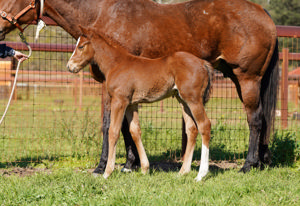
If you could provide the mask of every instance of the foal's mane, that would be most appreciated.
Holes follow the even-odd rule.
[[[92,32],[104,40],[109,45],[117,49],[118,49],[123,52],[127,53],[129,55],[133,55],[127,51],[130,51],[130,49],[124,45],[122,44],[111,36],[108,35],[101,31],[96,30],[92,29]]]

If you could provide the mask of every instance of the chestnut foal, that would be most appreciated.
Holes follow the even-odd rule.
[[[111,98],[111,122],[109,130],[109,153],[107,166],[103,178],[107,178],[114,170],[116,150],[116,145],[119,135],[124,115],[127,119],[129,124],[130,132],[136,145],[140,159],[142,173],[147,173],[149,166],[149,162],[144,149],[141,139],[141,132],[138,115],[138,103],[148,103],[164,99],[171,96],[175,96],[178,100],[182,107],[184,120],[186,121],[186,128],[188,139],[184,161],[179,173],[184,174],[190,171],[194,148],[196,141],[198,130],[202,136],[202,150],[200,170],[196,180],[199,181],[208,173],[209,153],[209,145],[211,128],[211,124],[204,110],[204,105],[208,100],[209,95],[213,69],[209,63],[196,57],[190,53],[182,52],[177,52],[172,55],[156,59],[150,59],[136,56],[129,54],[125,48],[111,38],[102,33],[96,32],[91,28],[81,28],[83,35],[79,38],[74,52],[67,65],[68,68],[71,72],[76,73],[89,63],[96,62],[100,67],[106,79],[106,87]]]

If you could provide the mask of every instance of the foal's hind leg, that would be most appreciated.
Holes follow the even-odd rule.
[[[187,135],[187,142],[185,150],[185,156],[184,154],[183,164],[179,172],[181,174],[187,174],[189,171],[190,173],[192,159],[196,142],[197,134],[198,136],[198,131],[195,123],[192,118],[191,114],[188,107],[184,104],[186,103],[181,103],[182,108],[183,112],[183,116],[185,123],[185,131]]]
[[[188,103],[188,105],[191,111],[195,121],[197,125],[197,127],[202,137],[201,161],[199,172],[196,178],[196,181],[201,181],[203,177],[205,177],[207,174],[209,170],[209,145],[211,129],[211,123],[206,114],[203,103],[198,102],[200,103],[194,104],[196,103]]]
[[[139,122],[138,113],[138,105],[130,105],[127,109],[125,114],[129,125],[129,129],[134,142],[135,142],[140,158],[141,168],[143,174],[147,173],[149,169],[149,162],[144,148],[141,139],[141,130]]]

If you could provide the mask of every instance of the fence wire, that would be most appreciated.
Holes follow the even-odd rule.
[[[72,52],[71,48],[66,52],[61,52],[63,46],[72,46],[77,42],[60,27],[50,26],[41,33],[36,49],[29,60],[23,62],[14,99],[4,123],[0,127],[0,168],[11,164],[28,165],[47,161],[60,160],[66,160],[70,158],[84,158],[89,160],[93,166],[99,161],[102,147],[102,115],[102,85],[91,78],[88,68],[76,75],[67,72],[66,64]],[[245,158],[248,147],[249,132],[246,118],[246,114],[237,94],[234,84],[220,73],[216,72],[214,80],[212,96],[206,106],[206,111],[212,123],[212,134],[210,150],[210,159],[215,160],[231,160]],[[141,104],[139,108],[140,121],[142,128],[142,140],[150,160],[180,159],[182,128],[182,114],[178,102],[173,97],[153,104]],[[300,140],[299,76],[290,75],[288,92],[288,128],[282,128],[280,91],[276,114],[275,135],[293,135],[298,145]],[[10,58],[0,61],[0,111],[4,110],[13,80],[13,62]],[[299,44],[299,38],[285,38],[280,38],[280,53],[283,48],[288,48],[291,53],[300,53]],[[118,143],[118,157],[126,157],[125,148],[122,136]],[[25,31],[29,42],[34,42],[35,26],[31,26]],[[299,68],[299,60],[289,59],[289,73]],[[198,136],[194,159],[200,160],[201,144],[201,137]],[[16,38],[16,33],[11,33],[5,40],[14,47],[14,42],[20,41]]]

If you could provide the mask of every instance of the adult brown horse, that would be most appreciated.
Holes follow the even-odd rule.
[[[190,171],[193,154],[194,149],[198,132],[202,135],[202,141],[201,164],[196,180],[199,181],[208,173],[209,164],[209,145],[211,129],[211,123],[207,116],[203,105],[208,101],[211,89],[211,84],[213,73],[210,63],[186,52],[176,52],[169,56],[153,59],[135,56],[131,54],[113,39],[98,31],[93,28],[82,28],[83,35],[79,37],[76,47],[67,65],[70,72],[77,73],[89,63],[96,62],[99,66],[105,77],[107,90],[111,99],[111,122],[109,130],[109,151],[108,160],[104,176],[106,179],[113,171],[115,166],[116,146],[124,116],[127,119],[131,133],[139,154],[141,167],[143,174],[147,173],[149,169],[149,162],[141,140],[141,130],[138,115],[138,104],[158,101],[172,96],[177,98],[182,107],[183,115],[186,123],[187,139],[187,143],[186,152],[183,164],[179,173],[184,175]]]
[[[248,171],[251,166],[257,167],[264,163],[269,163],[269,155],[268,144],[276,106],[278,78],[278,50],[276,28],[271,18],[260,6],[245,0],[195,0],[183,3],[165,5],[161,5],[148,0],[88,0],[84,1],[76,0],[61,0],[51,1],[45,0],[44,15],[48,16],[54,20],[74,37],[78,39],[80,32],[78,24],[87,25],[91,24],[101,29],[127,47],[128,51],[133,54],[153,58],[168,55],[177,51],[186,51],[210,62],[221,72],[235,83],[239,96],[245,107],[250,131],[248,155],[241,171]],[[30,0],[24,1],[19,0],[9,1],[0,0],[0,9],[5,10],[14,14],[27,5]],[[15,27],[8,22],[0,21],[0,36],[3,40],[5,34]],[[28,13],[18,20],[20,24],[27,23],[34,18],[34,12],[26,12]],[[96,79],[102,81],[103,77],[95,65],[93,71]],[[107,134],[108,123],[104,127],[104,138]],[[106,115],[110,112],[105,112],[105,124],[108,120]],[[94,172],[101,171],[100,166]],[[105,108],[109,108],[108,104]]]

